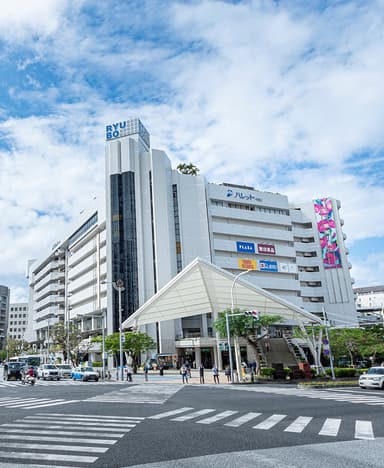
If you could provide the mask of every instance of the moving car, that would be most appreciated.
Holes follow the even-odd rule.
[[[59,376],[62,378],[71,378],[72,376],[72,366],[67,364],[57,364],[56,367],[58,368],[59,372]]]
[[[55,365],[51,364],[44,364],[40,366],[39,366],[37,370],[37,377],[38,379],[42,378],[44,380],[60,380],[59,371],[57,367]]]
[[[4,365],[4,378],[6,378],[6,380],[22,380],[24,367],[24,364],[19,362],[9,362]]]
[[[359,381],[359,386],[362,388],[375,388],[384,389],[384,367],[371,367],[368,371],[360,376]]]
[[[79,380],[86,381],[93,380],[98,383],[99,377],[100,377],[98,372],[96,371],[91,367],[84,367],[80,366],[73,369],[72,374],[72,379],[75,380]]]

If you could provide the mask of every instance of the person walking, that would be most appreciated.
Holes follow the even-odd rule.
[[[149,367],[147,363],[144,366],[144,378],[147,383],[148,380],[148,373]]]
[[[212,370],[214,381],[215,384],[219,384],[219,372],[217,367],[215,365]]]
[[[182,383],[188,383],[188,370],[186,366],[184,365],[183,364],[180,370],[180,373],[182,377]]]
[[[126,376],[127,376],[126,380],[129,382],[132,382],[132,378],[133,370],[132,366],[128,365],[127,364],[126,372]]]
[[[230,382],[231,380],[231,371],[229,366],[227,366],[226,365],[225,370],[224,372],[226,377],[227,377],[227,381]]]
[[[201,363],[199,367],[200,384],[204,384],[205,383],[204,376],[204,367],[202,363]]]

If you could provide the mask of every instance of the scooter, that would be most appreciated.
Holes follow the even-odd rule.
[[[33,376],[27,375],[22,379],[22,383],[23,385],[28,384],[32,386],[35,384],[35,378]]]

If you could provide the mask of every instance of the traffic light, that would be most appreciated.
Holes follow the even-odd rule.
[[[252,316],[255,320],[259,320],[260,316],[259,311],[255,310],[248,310],[250,311],[245,311],[244,314],[248,316]]]

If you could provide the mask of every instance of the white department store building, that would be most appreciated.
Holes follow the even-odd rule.
[[[207,182],[203,176],[184,175],[172,169],[170,160],[163,151],[150,148],[150,136],[140,120],[134,119],[106,126],[106,183],[105,204],[101,197],[97,206],[89,211],[75,229],[44,258],[34,262],[29,268],[30,304],[35,314],[30,336],[44,344],[49,325],[60,319],[78,321],[84,335],[100,332],[102,313],[106,314],[107,334],[119,329],[118,293],[111,284],[122,279],[124,286],[122,297],[122,321],[131,315],[197,257],[209,262],[236,275],[245,269],[253,270],[246,275],[248,281],[310,312],[322,316],[324,309],[333,324],[353,326],[357,325],[348,252],[344,245],[343,222],[339,215],[340,202],[330,198],[322,198],[314,202],[293,205],[285,195],[259,191],[247,186],[225,183],[220,185]],[[176,353],[175,340],[196,336],[213,336],[213,316],[202,311],[196,316],[146,325],[146,330],[158,343],[158,351]]]

